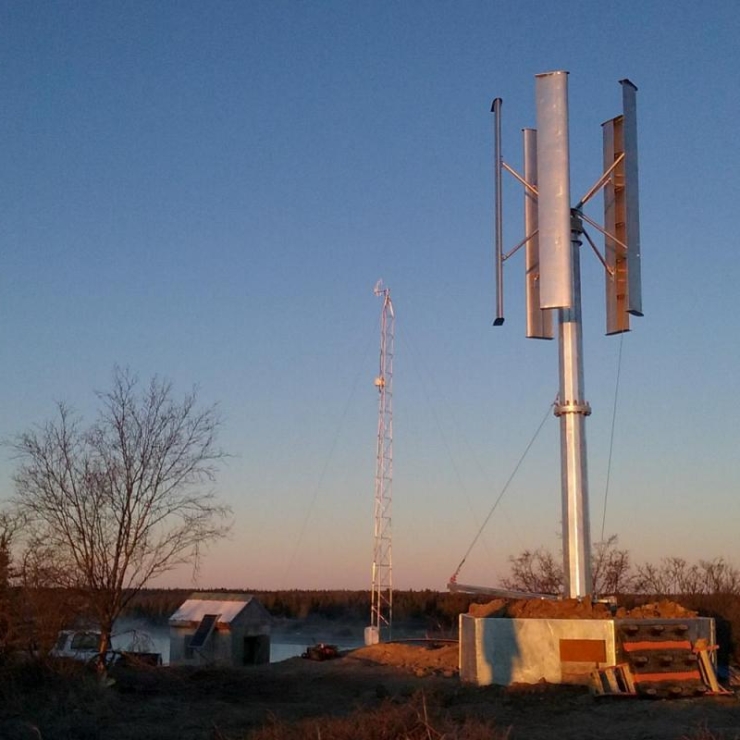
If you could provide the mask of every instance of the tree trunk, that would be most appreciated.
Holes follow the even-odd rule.
[[[111,647],[111,642],[112,624],[106,623],[101,625],[100,637],[98,647],[98,654],[96,664],[96,670],[100,678],[102,679],[107,677],[109,657],[108,653]]]

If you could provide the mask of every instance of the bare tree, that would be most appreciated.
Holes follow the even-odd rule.
[[[52,566],[45,576],[62,586],[81,590],[101,631],[99,650],[102,656],[109,648],[113,624],[129,601],[149,580],[183,563],[192,562],[196,568],[202,547],[225,534],[228,508],[220,504],[211,488],[218,462],[225,456],[215,443],[221,421],[215,407],[199,408],[195,391],[176,401],[170,382],[155,377],[144,389],[131,371],[115,368],[111,391],[96,393],[101,406],[94,422],[87,427],[63,404],[58,405],[56,419],[20,435],[12,443],[20,464],[14,477],[16,487],[15,504],[28,522],[27,554]]]
[[[10,585],[12,575],[11,552],[11,544],[18,527],[18,522],[8,511],[0,511],[0,595],[6,592]]]
[[[525,550],[518,555],[510,558],[511,572],[509,577],[502,579],[502,586],[507,589],[538,593],[562,593],[564,586],[564,576],[562,564],[550,551],[544,548],[533,550]],[[618,537],[615,534],[602,542],[595,543],[592,552],[592,566],[594,594],[617,594],[629,591],[632,584],[630,559],[628,551],[617,549]]]
[[[563,589],[564,579],[562,566],[556,559],[551,552],[543,548],[532,551],[526,550],[516,556],[510,558],[511,568],[511,576],[501,579],[502,586],[507,589],[525,591],[534,593],[549,594],[561,593]]]
[[[595,594],[604,595],[616,595],[632,591],[634,579],[631,572],[630,554],[627,550],[618,549],[618,535],[612,535],[605,540],[593,544],[591,561],[592,567],[593,590]]]
[[[740,570],[720,557],[711,561],[699,560],[699,567],[702,573],[705,593],[714,594],[740,594]]]
[[[691,595],[701,592],[701,579],[697,565],[691,565],[683,558],[672,556],[661,559],[659,565],[648,563],[637,567],[636,591],[664,596]]]
[[[740,594],[740,570],[720,557],[710,561],[701,560],[696,564],[690,564],[682,558],[673,556],[661,559],[659,565],[645,564],[638,567],[634,590],[645,593],[650,593],[668,596],[676,595],[693,596],[703,594]]]
[[[14,637],[14,625],[13,606],[11,598],[11,588],[15,574],[11,555],[11,544],[16,534],[18,522],[8,511],[0,511],[0,664],[5,659],[6,655],[10,652]]]

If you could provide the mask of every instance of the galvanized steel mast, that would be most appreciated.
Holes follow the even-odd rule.
[[[369,644],[391,639],[392,634],[392,532],[391,523],[393,458],[393,416],[392,411],[393,383],[394,332],[395,316],[389,289],[379,280],[373,292],[384,300],[381,315],[379,373],[374,382],[379,392],[379,401],[374,508],[374,540],[371,601],[371,625],[366,631],[365,642]]]
[[[559,362],[559,394],[553,410],[560,422],[563,547],[566,595],[578,599],[592,594],[591,553],[585,420],[592,410],[585,399],[582,339],[580,249],[585,236],[604,266],[606,277],[607,335],[630,331],[630,315],[642,316],[637,155],[636,88],[629,80],[622,80],[623,114],[603,123],[604,171],[596,183],[573,208],[570,203],[568,72],[557,71],[536,75],[537,130],[524,129],[524,178],[505,163],[501,154],[501,99],[495,99],[491,110],[494,114],[495,250],[497,296],[495,326],[504,324],[502,271],[504,262],[523,245],[526,251],[527,338],[553,339],[552,315],[558,316]],[[505,169],[525,186],[525,238],[507,254],[502,249],[502,173]],[[583,206],[602,188],[604,192],[604,228],[584,214]],[[582,224],[585,220],[605,236],[605,256],[601,256]]]
[[[580,261],[581,235],[582,231],[580,216],[572,215],[572,259],[573,307],[559,309],[559,350],[560,388],[554,411],[560,422],[562,514],[563,518],[563,557],[566,592],[570,598],[580,598],[593,593],[587,463],[585,417],[591,414],[591,408],[585,397],[582,339]]]
[[[538,213],[540,250],[540,309],[558,309],[559,323],[559,395],[554,410],[560,421],[561,452],[563,551],[567,596],[582,597],[592,593],[591,554],[585,419],[592,412],[584,396],[581,305],[580,252],[582,226],[578,211],[571,212],[570,199],[568,88],[568,72],[559,71],[536,75],[537,120]]]

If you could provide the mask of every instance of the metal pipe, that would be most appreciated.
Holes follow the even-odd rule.
[[[560,421],[561,443],[561,473],[563,540],[566,592],[570,598],[582,598],[592,593],[591,552],[585,420],[592,410],[584,397],[584,378],[582,344],[580,253],[582,225],[578,212],[573,212],[571,222],[572,269],[571,273],[572,307],[559,310],[559,350],[560,384],[559,399],[553,411]]]
[[[463,593],[495,596],[500,598],[513,599],[559,600],[561,597],[557,594],[549,594],[480,586],[467,584],[459,584],[455,581],[451,581],[447,583],[448,590],[452,593]]]
[[[495,203],[495,222],[494,227],[495,249],[496,310],[496,315],[493,325],[498,326],[503,325],[504,321],[503,266],[503,226],[502,203],[502,166],[501,143],[501,110],[502,98],[497,98],[493,101],[491,111],[494,116],[494,181]]]
[[[584,238],[585,237],[592,249],[592,250],[601,263],[607,273],[613,276],[615,271],[611,268],[610,268],[606,261],[600,252],[588,233],[584,229],[583,234]]]
[[[515,170],[511,167],[505,162],[502,162],[502,167],[508,172],[516,179],[530,192],[536,197],[538,193],[536,186],[530,183]]]
[[[602,189],[612,173],[625,157],[624,153],[621,153],[610,166],[601,176],[592,187],[581,199],[575,206],[576,210],[581,210],[584,205],[601,189]]]
[[[585,214],[581,212],[579,214],[580,218],[588,223],[599,231],[603,235],[617,244],[626,250],[627,248],[626,244],[622,241],[617,238],[614,234],[600,226],[597,222],[590,218]]]
[[[526,338],[553,339],[553,310],[541,310],[540,303],[540,247],[537,193],[525,189],[524,198],[524,226],[525,234],[531,234],[536,237],[527,242],[525,253],[525,286]],[[523,130],[524,176],[527,181],[536,185],[538,181],[537,158],[537,131],[528,128]]]
[[[572,248],[570,242],[570,200],[567,72],[558,71],[536,75],[537,129],[537,167],[538,217],[540,236],[540,285],[539,290],[540,308],[544,309],[572,307]]]
[[[638,181],[638,165],[636,99],[637,88],[628,78],[620,81],[622,88],[624,125],[623,129],[625,160],[625,187],[626,191],[625,206],[626,210],[625,221],[628,250],[627,249],[628,271],[628,313],[637,316],[643,316],[641,278],[641,258]]]
[[[503,261],[507,260],[515,254],[521,247],[526,245],[527,243],[536,238],[538,234],[538,230],[534,229],[536,230],[530,234],[526,236],[516,245],[513,248],[503,255]]]

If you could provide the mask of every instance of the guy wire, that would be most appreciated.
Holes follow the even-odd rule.
[[[610,478],[615,430],[615,425],[621,370],[623,341],[624,333],[621,332],[618,356],[617,370],[615,387],[611,427],[608,459],[603,510],[601,533],[600,541],[604,542],[605,525]]]
[[[477,542],[491,517],[499,504],[515,476],[538,436],[546,421],[555,402],[551,402],[548,406],[547,410],[539,425],[502,489],[483,523],[478,531],[451,579],[451,581],[455,581],[457,576],[470,553]]]

